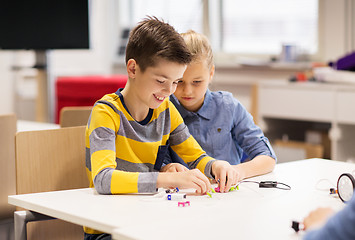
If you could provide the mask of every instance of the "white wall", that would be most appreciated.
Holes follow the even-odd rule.
[[[14,113],[13,91],[13,77],[12,73],[11,68],[14,58],[14,54],[11,52],[0,52],[0,114],[5,114]]]
[[[348,0],[320,0],[319,3],[319,51],[318,58],[324,61],[335,60],[339,58],[343,54],[347,53],[346,44],[346,19],[344,13],[346,6],[345,2]]]

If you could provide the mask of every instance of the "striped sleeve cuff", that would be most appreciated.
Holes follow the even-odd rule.
[[[156,184],[157,186],[157,180],[159,172],[143,172],[145,173],[140,173],[138,177],[138,193],[152,193],[157,191]]]

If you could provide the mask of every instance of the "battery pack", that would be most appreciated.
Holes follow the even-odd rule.
[[[167,194],[167,200],[178,201],[182,201],[186,199],[186,194],[184,193],[175,193],[171,194]]]

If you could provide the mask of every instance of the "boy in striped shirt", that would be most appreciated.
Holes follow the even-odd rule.
[[[100,194],[110,194],[156,192],[156,188],[194,188],[198,194],[205,194],[212,188],[208,178],[218,179],[221,191],[227,190],[236,183],[236,172],[227,161],[216,160],[208,156],[190,134],[180,115],[173,104],[169,101],[169,97],[175,90],[178,82],[182,77],[187,65],[191,60],[191,56],[181,36],[170,25],[155,18],[147,18],[136,26],[131,32],[126,50],[126,65],[128,77],[128,81],[124,89],[118,89],[116,93],[108,94],[95,103],[86,130],[86,142],[87,152],[86,165],[91,187],[95,188]],[[192,170],[187,169],[176,163],[166,165],[162,164],[169,145],[188,165]]]

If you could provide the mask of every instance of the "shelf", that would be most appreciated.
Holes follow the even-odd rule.
[[[354,158],[355,154],[354,146],[355,142],[353,137],[355,133],[355,111],[352,110],[355,102],[355,85],[334,84],[312,83],[292,83],[286,82],[264,82],[259,84],[259,111],[258,113],[260,126],[271,141],[282,138],[282,136],[289,136],[290,140],[305,141],[305,133],[309,130],[318,130],[322,132],[327,132],[330,140],[330,155],[331,159],[346,161]]]

